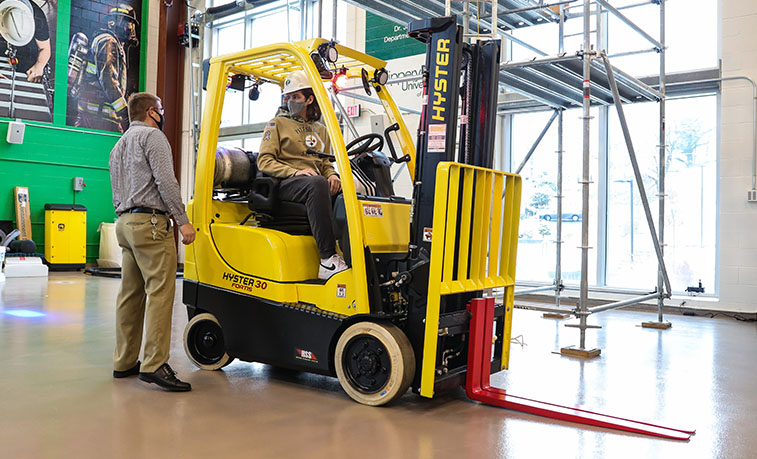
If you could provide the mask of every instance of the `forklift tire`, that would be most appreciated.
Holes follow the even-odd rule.
[[[340,337],[336,346],[334,363],[337,375],[342,387],[353,400],[365,405],[378,406],[386,404],[400,397],[406,393],[413,379],[415,371],[415,356],[410,342],[405,334],[395,325],[363,321],[351,325]]]
[[[185,351],[188,357],[195,365],[204,370],[219,370],[235,360],[226,351],[222,331],[219,323],[215,317],[209,313],[202,313],[196,315],[190,320],[185,329],[184,336],[184,345]]]

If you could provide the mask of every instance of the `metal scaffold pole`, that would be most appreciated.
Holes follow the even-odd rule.
[[[662,46],[659,51],[660,56],[660,73],[659,77],[661,98],[659,104],[660,113],[659,154],[659,176],[658,181],[659,185],[659,214],[658,218],[659,232],[659,240],[661,255],[664,256],[665,202],[666,195],[665,190],[666,160],[667,153],[666,142],[666,61],[665,38],[665,0],[659,0],[660,14],[660,42]],[[665,296],[661,295],[658,299],[658,318],[657,322],[645,322],[641,326],[659,328],[670,328],[671,324],[663,321],[663,309]],[[664,264],[660,263],[658,269],[658,282],[657,284],[658,292],[662,292],[664,285]]]
[[[586,334],[588,303],[589,216],[590,180],[590,138],[591,116],[591,83],[590,85],[592,51],[591,46],[591,0],[584,0],[583,61],[583,158],[582,187],[582,228],[581,251],[581,273],[579,306],[580,336],[580,351],[586,350]]]
[[[558,217],[557,219],[556,238],[555,242],[556,246],[556,261],[554,285],[555,291],[555,306],[560,308],[560,297],[562,281],[561,276],[562,233],[562,215],[563,193],[563,141],[564,127],[563,122],[564,114],[564,110],[560,109],[558,117],[558,131],[557,154],[557,213]]]

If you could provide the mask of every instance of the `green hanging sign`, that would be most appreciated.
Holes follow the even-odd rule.
[[[424,44],[414,39],[409,37],[406,24],[404,25],[396,23],[366,11],[365,48],[367,54],[383,60],[390,60],[425,53],[426,49]]]

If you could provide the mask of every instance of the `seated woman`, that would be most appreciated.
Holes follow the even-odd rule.
[[[342,257],[337,254],[335,238],[332,226],[332,204],[331,195],[336,195],[341,189],[340,179],[333,167],[326,159],[306,154],[307,148],[329,154],[330,142],[325,126],[317,122],[321,117],[321,112],[304,71],[293,71],[286,79],[283,92],[287,110],[280,108],[275,118],[267,124],[262,140],[258,157],[258,167],[263,173],[280,178],[279,197],[284,200],[305,203],[309,222],[321,256],[319,278],[326,279],[348,268]]]

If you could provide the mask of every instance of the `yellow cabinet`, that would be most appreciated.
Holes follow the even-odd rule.
[[[86,259],[86,206],[72,204],[45,204],[45,257],[51,269],[80,269],[85,267]]]

